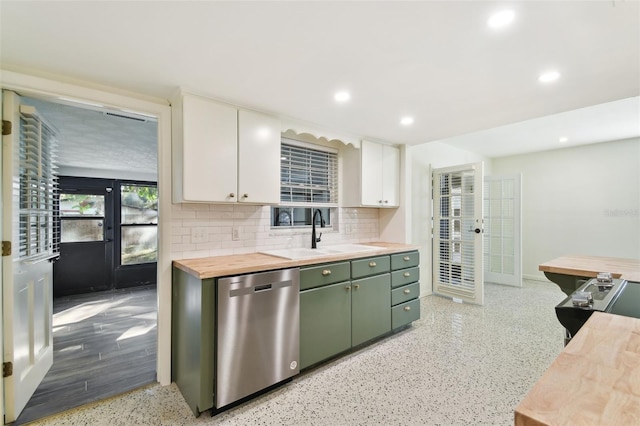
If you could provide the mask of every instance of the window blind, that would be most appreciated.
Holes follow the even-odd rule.
[[[307,146],[288,143],[281,142],[281,202],[293,204],[337,204],[338,200],[338,160],[336,152],[314,149]]]
[[[55,216],[57,209],[57,183],[55,158],[57,143],[55,132],[52,127],[42,121],[33,106],[20,105],[20,126],[18,155],[19,171],[19,255],[20,259],[35,259],[52,255],[59,251],[57,240],[57,223]]]

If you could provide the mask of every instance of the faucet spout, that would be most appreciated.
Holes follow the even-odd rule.
[[[311,240],[312,238],[311,246],[312,250],[317,248],[317,242],[320,242],[321,240],[322,233],[320,233],[319,237],[316,238],[316,216],[319,215],[320,217],[320,224],[321,228],[325,228],[325,221],[322,215],[322,213],[320,209],[315,209],[315,210],[312,217],[312,231]]]

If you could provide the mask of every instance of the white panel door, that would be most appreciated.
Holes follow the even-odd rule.
[[[433,254],[433,291],[438,294],[476,304],[483,304],[484,295],[483,276],[482,234],[483,168],[482,163],[477,163],[433,170],[433,213],[434,217]]]
[[[280,152],[281,132],[279,119],[263,114],[251,111],[239,110],[238,117],[238,202],[273,204],[278,204],[280,200]]]
[[[484,281],[515,286],[522,286],[521,231],[521,174],[507,176],[486,176],[484,182]]]
[[[2,241],[11,241],[12,255],[3,256],[3,345],[4,363],[11,363],[13,371],[4,381],[4,397],[5,422],[10,423],[16,419],[53,363],[52,320],[52,265],[49,260],[57,256],[53,244],[53,218],[55,181],[52,177],[54,169],[52,149],[54,142],[50,127],[41,121],[34,110],[29,108],[20,109],[20,99],[14,92],[3,92],[3,119],[12,122],[12,134],[3,136],[2,156],[3,170]]]

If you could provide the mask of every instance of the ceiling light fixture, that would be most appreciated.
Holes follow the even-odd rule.
[[[487,23],[489,27],[496,29],[502,28],[508,26],[514,19],[516,13],[512,10],[503,10],[494,14],[488,19]]]
[[[408,116],[401,118],[400,123],[401,124],[405,126],[408,126],[413,124],[414,122],[414,118],[409,116]]]
[[[539,76],[538,80],[543,83],[547,83],[555,81],[559,79],[561,74],[557,71],[553,70],[554,71],[549,71],[544,73]]]
[[[343,103],[349,101],[351,97],[350,93],[346,91],[335,92],[334,98],[336,102]]]
[[[568,138],[566,137],[560,137],[559,140],[560,143],[566,143],[568,140]]]

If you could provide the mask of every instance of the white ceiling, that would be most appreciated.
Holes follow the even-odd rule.
[[[567,136],[571,143],[590,143],[640,135],[637,97],[640,93],[640,2],[625,0],[586,1],[356,2],[159,2],[21,2],[0,1],[0,58],[3,68],[58,74],[169,100],[179,87],[226,101],[317,124],[337,132],[396,143],[417,144],[439,140],[494,157],[540,149],[546,143],[557,143],[557,137]],[[517,11],[513,25],[497,33],[485,25],[490,14],[507,6]],[[559,81],[545,86],[537,81],[538,74],[553,67],[562,74]],[[350,90],[352,101],[339,106],[332,100],[335,90]],[[398,125],[401,115],[416,117],[411,128]],[[609,118],[627,117],[625,124],[608,122]],[[540,133],[551,126],[555,132]],[[632,131],[619,132],[620,125]]]
[[[157,122],[144,117],[117,111],[84,108],[30,98],[22,98],[22,103],[34,106],[39,113],[56,131],[58,146],[57,162],[63,175],[78,169],[104,170],[113,171],[112,176],[125,177],[131,176],[128,172],[135,170],[139,175],[146,174],[152,179],[157,173]]]

